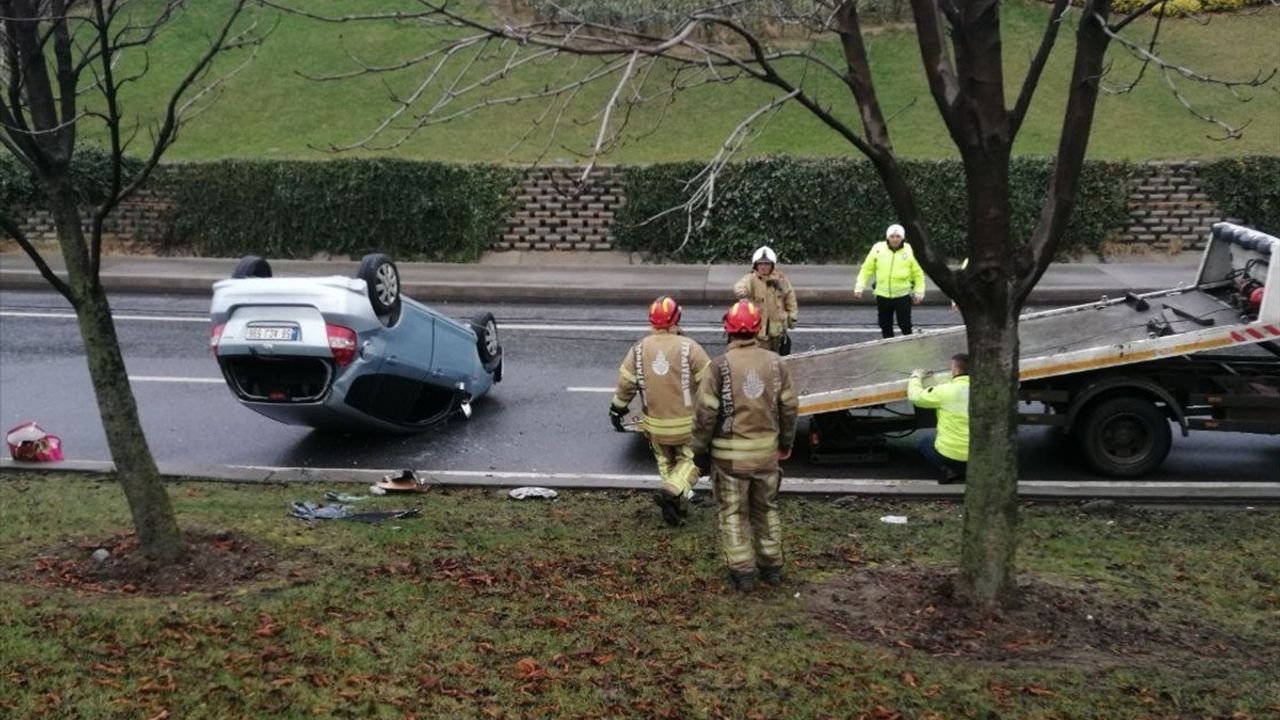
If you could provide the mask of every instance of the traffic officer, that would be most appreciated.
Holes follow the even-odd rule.
[[[649,308],[649,321],[653,330],[629,350],[620,367],[617,388],[610,405],[610,417],[615,430],[624,431],[623,420],[632,399],[640,394],[643,416],[642,427],[651,445],[663,486],[654,497],[668,526],[677,526],[687,514],[686,499],[690,496],[700,474],[691,447],[695,394],[709,364],[709,356],[696,341],[682,334],[679,325],[682,309],[672,297],[663,296],[656,299]]]
[[[754,303],[740,299],[724,317],[724,326],[730,341],[726,353],[714,359],[700,387],[693,434],[695,453],[710,447],[713,489],[717,499],[721,546],[732,584],[741,592],[753,589],[758,578],[773,586],[782,584],[783,550],[777,495],[781,477],[779,463],[791,455],[799,403],[787,367],[778,355],[763,348],[756,341],[764,315]]]
[[[884,339],[893,337],[893,325],[895,314],[903,335],[912,335],[911,305],[924,301],[925,283],[923,270],[914,256],[911,245],[904,240],[905,230],[900,224],[892,224],[886,231],[886,240],[873,245],[862,265],[854,289],[854,297],[861,298],[866,286],[874,276],[879,325]]]
[[[787,330],[795,327],[798,315],[798,307],[794,290],[786,275],[776,268],[777,255],[770,247],[762,246],[752,254],[752,271],[743,276],[734,286],[736,297],[752,301],[763,315],[758,340],[763,347],[783,355],[789,354],[790,346]]]
[[[940,474],[940,484],[964,483],[966,477],[969,448],[969,395],[968,354],[961,353],[952,357],[950,366],[951,380],[925,388],[921,379],[927,375],[926,371],[919,369],[913,371],[908,384],[908,398],[916,407],[937,409],[937,438],[922,437],[917,448]]]

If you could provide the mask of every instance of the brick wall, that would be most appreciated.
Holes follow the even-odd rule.
[[[610,250],[614,248],[613,222],[624,201],[623,168],[603,167],[595,169],[585,183],[578,182],[582,169],[567,167],[539,167],[529,169],[510,193],[516,206],[504,232],[490,244],[493,250]],[[1112,240],[1125,245],[1138,244],[1169,251],[1203,249],[1211,224],[1224,219],[1216,204],[1201,189],[1198,176],[1199,163],[1195,161],[1148,162],[1147,169],[1130,183],[1130,219]],[[105,245],[114,252],[147,251],[168,234],[172,197],[165,189],[165,177],[181,170],[177,167],[158,168],[149,186],[124,203],[109,217],[104,234]],[[49,213],[33,210],[17,214],[23,231],[33,240],[57,240]]]
[[[149,184],[121,203],[108,217],[104,224],[103,245],[112,252],[144,252],[153,249],[167,233],[170,227],[169,212],[173,205],[172,197],[165,187],[165,177],[173,172],[173,168],[160,167],[154,171]],[[33,209],[18,213],[18,226],[31,241],[56,241],[57,237],[53,222],[52,214],[44,210]],[[82,226],[88,233],[90,225],[90,217],[83,218]]]
[[[511,192],[516,208],[503,234],[490,245],[495,250],[613,250],[613,224],[617,211],[625,200],[620,172],[613,167],[596,167],[584,182],[580,183],[582,169],[569,167],[536,167],[526,171],[521,181]]]
[[[1216,204],[1201,188],[1198,175],[1200,163],[1196,161],[1149,162],[1146,166],[1147,172],[1140,174],[1131,182],[1129,198],[1129,221],[1115,241],[1126,244],[1139,244],[1172,252],[1204,248],[1212,223],[1223,220],[1222,214]]]

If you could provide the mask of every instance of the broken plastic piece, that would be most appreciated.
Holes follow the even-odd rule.
[[[509,493],[509,497],[516,500],[535,499],[548,499],[553,500],[558,497],[558,492],[552,489],[543,487],[522,487],[513,489]]]
[[[321,505],[311,502],[293,502],[290,511],[291,515],[297,518],[307,520],[317,520],[340,519],[350,516],[346,505]]]
[[[60,461],[64,459],[61,447],[61,441],[58,436],[50,434],[34,421],[26,421],[11,428],[6,434],[6,440],[12,459],[20,461],[39,462]]]
[[[387,475],[373,486],[388,492],[426,492],[429,488],[426,480],[418,477],[413,470],[405,469],[398,475]]]
[[[880,521],[887,524],[904,525],[908,523],[908,519],[906,516],[894,515],[888,515],[880,517]]]

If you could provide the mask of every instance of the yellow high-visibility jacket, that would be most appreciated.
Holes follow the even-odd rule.
[[[924,408],[937,409],[937,435],[934,448],[943,456],[959,462],[967,462],[969,453],[969,399],[970,379],[968,375],[961,375],[949,381],[925,389],[920,378],[912,376],[908,385],[908,398],[914,405]]]
[[[900,248],[895,251],[890,248],[887,241],[882,241],[873,245],[861,267],[855,286],[855,292],[862,292],[874,276],[875,280],[875,295],[887,298],[897,298],[912,294],[924,295],[925,289],[925,277],[922,269],[915,257],[910,244],[904,241]]]

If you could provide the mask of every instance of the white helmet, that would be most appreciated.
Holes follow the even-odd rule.
[[[772,249],[767,246],[762,246],[753,252],[752,261],[752,266],[763,263],[777,264],[777,255]]]
[[[896,235],[905,238],[905,230],[901,224],[891,224],[886,231],[886,238]]]

